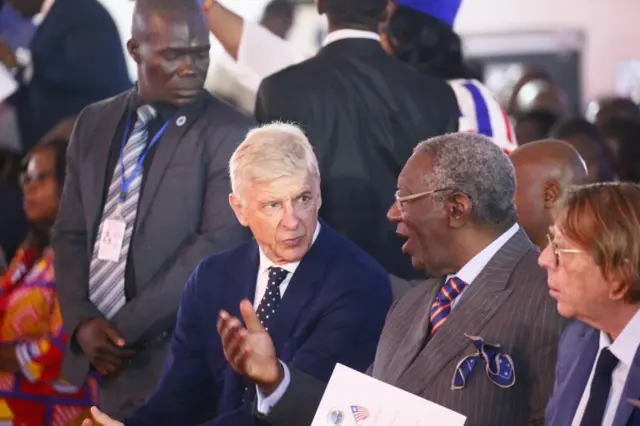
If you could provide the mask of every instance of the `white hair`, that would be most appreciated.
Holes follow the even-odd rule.
[[[305,173],[316,178],[320,178],[318,162],[312,147],[304,133],[300,128],[292,124],[274,122],[250,130],[244,140],[237,148],[231,157],[229,163],[229,169],[232,191],[237,194],[240,187],[259,182],[269,182],[282,177],[290,177]]]
[[[423,176],[423,181],[430,182],[436,188],[446,188],[462,192],[471,197],[475,217],[485,223],[494,225],[503,224],[514,224],[517,218],[517,211],[515,205],[515,191],[516,183],[514,167],[509,159],[499,147],[489,138],[481,134],[473,133],[452,133],[429,139],[417,145],[415,152],[432,156],[432,169],[428,174]]]

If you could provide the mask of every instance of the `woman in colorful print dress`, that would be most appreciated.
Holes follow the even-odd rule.
[[[64,331],[56,291],[53,264],[53,253],[49,245],[49,233],[56,216],[64,179],[66,141],[52,141],[35,147],[27,156],[21,182],[25,197],[24,206],[31,228],[31,232],[0,279],[0,425],[23,426],[61,426],[80,425],[82,420],[87,417],[88,409],[97,402],[97,377],[89,377],[81,388],[72,387],[59,377],[64,348],[68,338]]]

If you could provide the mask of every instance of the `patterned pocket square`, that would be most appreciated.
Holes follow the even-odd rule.
[[[465,336],[471,339],[476,349],[476,352],[467,356],[460,361],[457,366],[452,379],[451,390],[459,390],[464,388],[477,363],[484,361],[486,374],[490,381],[501,388],[509,388],[513,386],[516,380],[514,362],[510,355],[501,351],[500,345],[491,344],[485,343],[483,338],[478,336],[472,336],[465,334]]]

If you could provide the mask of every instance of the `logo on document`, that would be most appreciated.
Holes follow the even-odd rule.
[[[362,406],[356,405],[352,405],[351,407],[351,411],[353,415],[355,421],[357,425],[361,425],[366,420],[370,417],[370,413],[368,409]]]
[[[340,426],[342,423],[344,419],[344,415],[342,411],[338,409],[334,408],[332,408],[329,412],[327,419],[329,424],[335,426]]]

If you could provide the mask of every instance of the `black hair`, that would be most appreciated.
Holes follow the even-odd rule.
[[[54,165],[53,176],[56,182],[61,196],[66,174],[66,153],[68,145],[68,141],[63,139],[51,139],[36,145],[26,154],[23,160],[23,169],[26,169],[28,163],[35,154],[47,150],[52,150],[54,157]],[[50,229],[51,224],[30,224],[28,234],[26,240],[26,245],[31,248],[43,249],[49,245],[50,241]]]
[[[524,112],[516,116],[516,123],[525,122],[530,122],[534,123],[539,131],[536,140],[544,139],[548,137],[556,124],[561,117],[556,113],[546,109],[536,108],[529,111]]]
[[[398,6],[390,19],[386,30],[389,37],[389,41],[394,48],[396,57],[421,72],[432,76],[447,79],[455,79],[459,78],[480,80],[482,77],[481,73],[466,64],[463,58],[461,39],[451,27],[436,18],[419,12],[404,6]]]
[[[289,0],[273,0],[268,3],[264,10],[263,15],[263,19],[266,18],[279,17],[284,18],[288,20],[293,20],[295,7],[293,3]]]
[[[21,156],[16,152],[12,150],[6,149],[0,149],[0,178],[11,182],[17,184],[21,170]]]
[[[597,179],[601,182],[611,181],[614,180],[613,162],[612,155],[605,142],[604,137],[598,127],[594,124],[582,117],[570,117],[560,122],[552,129],[551,136],[554,138],[571,142],[567,139],[577,138],[584,142],[583,146],[584,150],[578,149],[586,163],[597,163],[599,166],[600,175]]]
[[[330,25],[348,28],[352,27],[365,29],[377,32],[378,26],[385,12],[388,3],[387,0],[322,0],[320,4],[322,9],[321,12],[326,14],[329,20]]]
[[[611,118],[603,124],[601,130],[604,137],[615,139],[619,142],[619,147],[616,165],[616,172],[620,180],[640,183],[640,122],[627,118]]]

